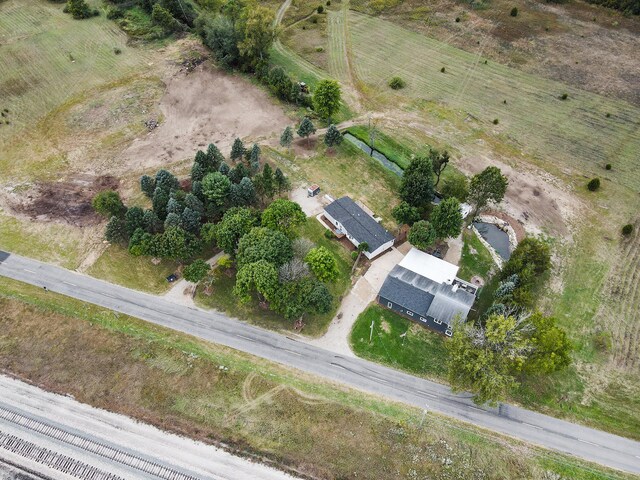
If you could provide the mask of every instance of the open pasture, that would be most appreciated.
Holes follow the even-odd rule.
[[[640,172],[637,167],[640,150],[640,109],[626,102],[607,98],[550,80],[530,75],[485,59],[377,18],[349,12],[352,56],[358,80],[378,89],[387,89],[387,81],[395,74],[403,77],[408,85],[400,94],[416,99],[435,101],[483,125],[504,141],[533,156],[560,167],[569,167],[573,172],[593,176],[603,173],[605,163],[613,163],[614,173],[610,176],[618,183],[632,189],[640,188]],[[563,93],[568,97],[562,100]]]
[[[50,141],[58,128],[57,123],[43,124],[46,115],[60,108],[85,92],[98,90],[106,85],[119,82],[144,69],[152,57],[150,49],[127,47],[127,38],[114,23],[101,16],[82,21],[73,20],[71,16],[62,12],[63,4],[33,0],[8,0],[0,3],[0,109],[8,109],[3,120],[11,122],[0,125],[0,166],[6,176],[24,167],[23,161],[40,161],[52,154],[51,161],[57,161],[62,168],[65,160],[55,157],[55,150],[40,151],[37,147]]]

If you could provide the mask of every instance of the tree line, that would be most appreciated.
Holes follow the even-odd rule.
[[[140,179],[140,188],[152,205],[149,209],[125,206],[117,192],[108,190],[98,193],[93,200],[95,210],[109,219],[105,229],[105,237],[109,242],[126,246],[131,255],[173,259],[185,264],[184,278],[197,283],[210,274],[210,266],[202,259],[193,260],[207,247],[216,247],[229,255],[232,265],[222,264],[236,269],[236,282],[233,292],[242,303],[257,298],[275,312],[289,319],[300,319],[304,314],[325,313],[330,309],[333,299],[325,283],[335,281],[338,274],[337,262],[329,251],[297,236],[298,229],[307,219],[297,203],[278,197],[290,188],[289,180],[279,168],[274,169],[267,163],[262,164],[260,147],[256,144],[247,149],[239,138],[232,145],[229,165],[214,143],[205,150],[196,153],[189,178],[180,180],[167,170],[159,170],[155,176],[143,175]]]

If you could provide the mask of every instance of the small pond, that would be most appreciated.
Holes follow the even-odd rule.
[[[473,226],[477,229],[480,234],[494,249],[502,259],[507,260],[510,258],[511,252],[509,238],[508,234],[493,224],[482,222],[473,222]]]
[[[376,150],[372,150],[366,143],[360,140],[348,132],[343,135],[345,139],[356,146],[370,156],[377,160],[388,169],[400,176],[403,176],[403,171],[399,166],[387,159],[385,155]]]

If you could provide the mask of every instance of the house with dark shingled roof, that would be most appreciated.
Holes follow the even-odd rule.
[[[393,246],[394,242],[394,236],[390,233],[367,212],[349,197],[345,196],[327,205],[324,210],[324,216],[334,227],[337,234],[344,234],[351,243],[357,247],[361,243],[366,242],[369,249],[363,252],[368,259],[374,258]]]
[[[458,321],[465,321],[476,297],[477,287],[456,277],[458,267],[414,248],[391,270],[381,288],[377,298],[379,304],[423,326],[452,337],[454,324]]]

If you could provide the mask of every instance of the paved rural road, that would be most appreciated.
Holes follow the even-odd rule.
[[[640,473],[640,442],[634,441],[513,406],[504,404],[496,409],[479,408],[466,396],[453,394],[448,387],[403,373],[365,360],[340,356],[326,350],[294,340],[280,334],[251,326],[218,313],[173,304],[157,297],[118,286],[77,273],[16,255],[0,252],[0,275],[49,289],[53,291],[243,351],[342,383],[351,387],[422,408],[434,411],[535,444],[577,456],[590,461],[628,472]]]

